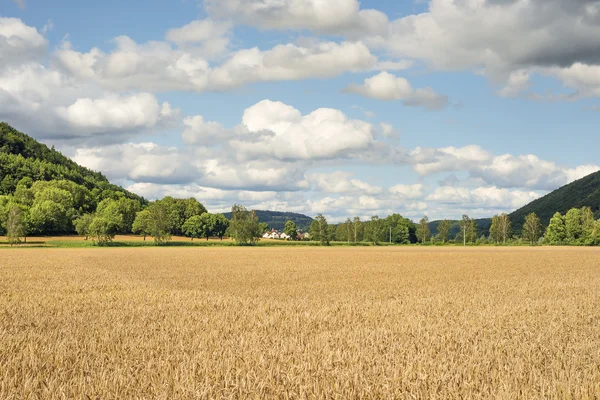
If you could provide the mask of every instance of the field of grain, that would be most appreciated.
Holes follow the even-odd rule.
[[[385,248],[216,248],[0,249],[0,399],[98,398],[103,399],[154,398],[159,399],[234,398],[381,398],[420,399],[461,398],[546,398],[599,399],[600,395],[600,250],[592,248]]]

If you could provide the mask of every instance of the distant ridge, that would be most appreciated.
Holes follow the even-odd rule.
[[[278,230],[283,230],[285,223],[289,220],[295,222],[298,228],[304,231],[308,231],[313,219],[303,214],[288,212],[284,212],[264,210],[256,210],[256,213],[260,222],[264,222],[268,224],[270,228]],[[231,219],[231,213],[224,213],[225,218]]]

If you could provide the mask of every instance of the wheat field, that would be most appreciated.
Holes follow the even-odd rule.
[[[426,399],[464,398],[519,399],[600,399],[600,250],[588,248],[291,248],[264,248],[0,249],[0,399],[213,399],[270,398],[293,399],[323,398]]]

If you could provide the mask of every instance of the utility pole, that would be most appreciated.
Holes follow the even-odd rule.
[[[390,225],[389,232],[389,242],[391,245],[392,241],[391,234],[392,228]]]

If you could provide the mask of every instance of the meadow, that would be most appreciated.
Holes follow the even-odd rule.
[[[509,399],[600,399],[600,248],[391,247],[261,247],[151,248],[0,249],[0,399],[60,399],[64,398],[119,399],[347,398],[401,399],[484,398]]]

